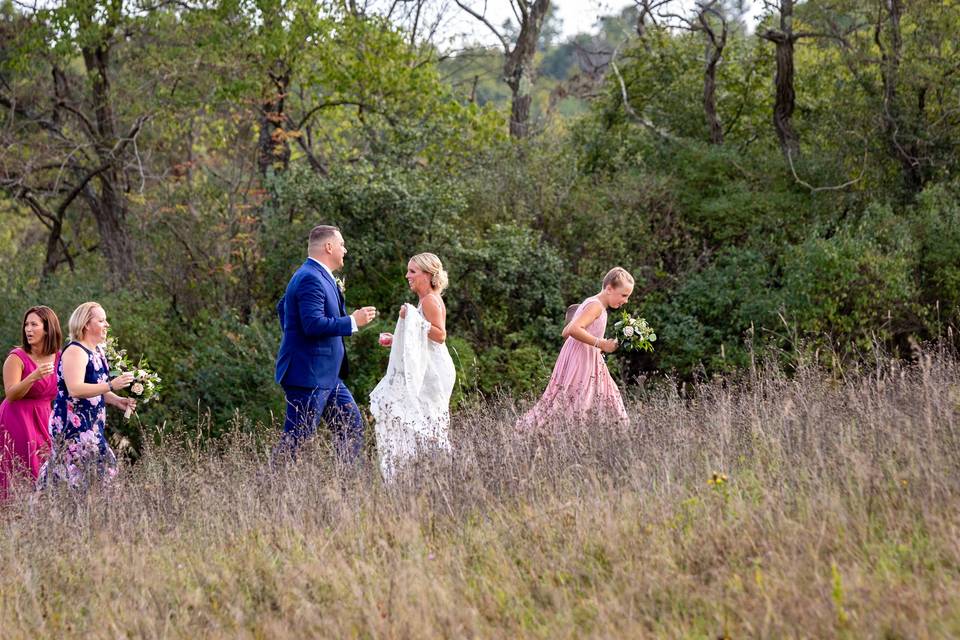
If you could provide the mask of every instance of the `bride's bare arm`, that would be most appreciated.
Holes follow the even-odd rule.
[[[428,338],[438,343],[444,343],[446,337],[445,324],[445,315],[442,303],[432,295],[422,299],[422,311],[425,318],[432,325],[428,333]]]

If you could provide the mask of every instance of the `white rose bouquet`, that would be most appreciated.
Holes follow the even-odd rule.
[[[615,334],[621,349],[628,351],[653,351],[653,344],[657,339],[656,334],[644,318],[633,318],[623,310],[620,318],[614,325]]]
[[[111,370],[111,377],[130,370],[134,375],[133,381],[129,388],[130,393],[137,398],[138,403],[146,404],[158,396],[161,386],[161,377],[155,372],[151,370],[145,358],[141,357],[135,368],[131,366],[128,360],[126,351],[117,345],[115,338],[109,336],[104,348]],[[124,417],[130,419],[131,408],[125,412]]]

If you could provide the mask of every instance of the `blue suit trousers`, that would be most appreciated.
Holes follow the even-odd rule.
[[[287,386],[283,387],[286,398],[286,414],[283,433],[274,453],[294,457],[302,443],[315,434],[321,420],[328,426],[333,436],[334,448],[339,460],[350,463],[358,459],[363,445],[364,422],[358,407],[349,389],[343,383],[341,379],[334,389],[311,388]]]

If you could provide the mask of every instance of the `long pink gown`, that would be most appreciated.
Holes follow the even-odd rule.
[[[608,370],[600,349],[583,343],[568,336],[560,352],[547,387],[541,398],[517,423],[517,428],[521,430],[533,429],[549,425],[593,420],[600,424],[611,422],[630,423],[620,393]],[[585,328],[594,337],[603,338],[606,326],[607,314],[605,307],[599,317]],[[594,295],[581,303],[574,314],[574,320],[591,304],[601,304]]]
[[[37,479],[39,471],[50,450],[51,441],[48,424],[51,413],[52,402],[57,392],[57,375],[53,373],[34,383],[23,398],[11,401],[5,398],[0,406],[0,501],[7,499],[10,485],[15,481],[32,483]],[[26,377],[38,367],[27,353],[18,347],[13,349],[10,354],[19,357],[23,363],[22,378]]]

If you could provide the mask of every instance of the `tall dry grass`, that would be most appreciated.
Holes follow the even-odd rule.
[[[667,385],[632,403],[633,428],[564,428],[549,436],[515,437],[509,401],[464,413],[454,420],[457,455],[450,463],[427,461],[394,487],[384,487],[370,461],[353,468],[339,468],[320,444],[294,464],[275,469],[267,464],[268,447],[239,434],[212,451],[184,439],[152,448],[111,487],[84,495],[52,493],[24,498],[0,512],[0,636],[6,639],[48,637],[137,638],[421,638],[860,637],[913,638],[960,636],[960,432],[960,362],[940,352],[929,352],[907,369],[893,362],[840,381],[803,367],[790,378],[771,366],[735,384],[719,381],[700,385],[682,397]],[[727,474],[727,482],[707,483],[714,473]]]

